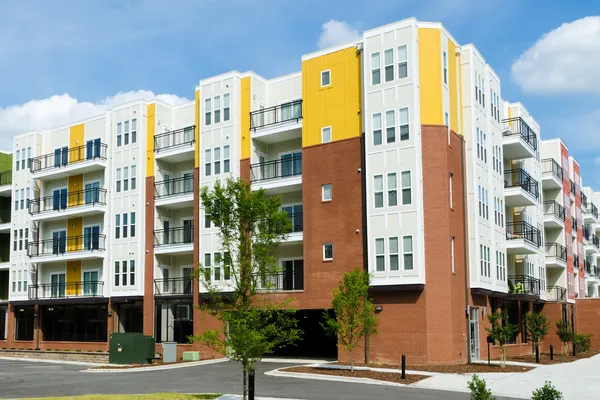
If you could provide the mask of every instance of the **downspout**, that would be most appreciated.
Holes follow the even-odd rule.
[[[360,139],[361,151],[361,190],[362,212],[362,232],[363,260],[363,269],[368,272],[368,249],[367,226],[367,211],[366,200],[367,202],[366,185],[366,142],[365,133],[363,132]],[[365,365],[369,365],[370,342],[369,334],[367,331],[364,338],[365,342]]]
[[[470,343],[471,339],[470,334],[469,296],[469,287],[470,277],[468,245],[468,240],[469,242],[467,227],[468,222],[467,205],[468,194],[467,189],[467,184],[465,162],[465,142],[463,137],[461,137],[461,164],[463,184],[463,230],[464,240],[465,274],[465,303],[466,325],[467,339],[466,343],[467,347],[467,362],[471,364],[471,352]]]

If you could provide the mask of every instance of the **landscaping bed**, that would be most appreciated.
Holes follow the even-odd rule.
[[[581,359],[592,357],[596,355],[600,354],[600,351],[596,350],[591,350],[584,352],[579,353],[575,356],[572,355],[572,351],[567,355],[563,355],[560,350],[554,352],[553,359],[554,360],[550,360],[550,353],[540,353],[540,364],[545,364],[543,365],[571,362]],[[530,355],[516,356],[512,356],[508,357],[508,361],[514,361],[531,363],[535,363],[535,354],[531,354]]]
[[[507,365],[503,368],[499,365],[493,364],[489,365],[485,364],[459,364],[455,365],[407,365],[406,370],[442,373],[464,374],[473,373],[504,372],[526,372],[534,368],[521,366]],[[400,369],[402,368],[397,365],[379,364],[370,364],[366,367],[377,368]],[[339,365],[348,365],[350,364],[335,363]]]
[[[412,384],[429,377],[430,376],[416,375],[406,375],[406,379],[401,379],[401,373],[371,371],[359,370],[351,371],[347,369],[335,369],[301,366],[303,367],[292,367],[281,369],[284,372],[289,372],[335,376],[357,378],[366,378],[375,380],[406,384]]]

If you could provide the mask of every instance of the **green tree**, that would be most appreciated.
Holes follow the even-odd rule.
[[[549,324],[545,315],[541,313],[536,313],[528,312],[525,319],[527,331],[533,343],[534,347],[538,346],[540,342],[544,340],[544,339],[548,333],[549,328]]]
[[[289,308],[289,300],[279,303],[273,302],[267,292],[275,287],[271,283],[280,271],[275,255],[278,246],[291,229],[291,223],[286,213],[282,211],[280,197],[267,197],[262,190],[253,191],[248,183],[241,179],[230,178],[223,182],[217,181],[212,189],[203,186],[200,197],[203,209],[213,224],[218,228],[220,245],[223,256],[215,260],[212,266],[206,266],[198,277],[209,298],[199,307],[206,313],[212,313],[221,324],[220,329],[207,329],[189,338],[224,355],[230,359],[241,363],[243,375],[243,398],[247,399],[247,375],[254,367],[254,363],[277,349],[292,344],[300,338],[302,332],[298,329],[294,310]],[[218,273],[223,279],[210,279]]]
[[[567,354],[569,350],[569,344],[573,339],[574,333],[570,326],[568,322],[561,320],[556,322],[556,329],[557,327],[556,333],[560,340],[562,344],[562,350],[563,354]]]
[[[335,313],[333,316],[325,311],[324,316],[324,322],[322,325],[326,332],[337,335],[338,340],[346,349],[349,353],[350,359],[351,371],[353,371],[353,351],[360,343],[363,338],[368,335],[377,333],[377,319],[374,312],[374,306],[369,296],[369,273],[356,268],[354,271],[344,273],[343,277],[338,286],[333,293],[332,307]]]
[[[468,387],[471,392],[470,399],[473,400],[495,400],[495,397],[493,397],[491,391],[487,388],[486,381],[482,379],[476,374],[472,375],[472,380],[467,383]]]
[[[556,389],[549,381],[545,381],[545,383],[543,387],[534,391],[532,394],[532,400],[563,400],[564,398],[561,392]]]
[[[509,320],[507,311],[500,311],[498,310],[488,315],[488,320],[491,324],[491,328],[486,328],[486,330],[491,339],[498,345],[501,359],[501,367],[504,368],[506,360],[506,346],[512,339],[518,329],[516,325],[512,324]]]

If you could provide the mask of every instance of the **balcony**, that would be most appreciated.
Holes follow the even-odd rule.
[[[302,137],[302,100],[297,100],[283,104],[255,111],[250,113],[250,126],[252,138],[259,140],[267,144],[276,143],[292,139],[297,139]]]
[[[106,239],[106,235],[97,234],[85,235],[66,237],[59,237],[51,239],[29,242],[27,246],[27,255],[38,263],[51,262],[59,262],[73,260],[93,259],[104,258]]]
[[[535,157],[537,148],[537,136],[524,120],[519,117],[503,120],[503,154],[505,159],[509,160],[513,160],[531,158]]]
[[[194,228],[193,224],[188,226],[178,227],[154,231],[154,254],[168,254],[173,255],[192,254],[194,247]]]
[[[572,229],[574,233],[576,233],[578,229],[578,222],[576,217],[574,216],[571,217],[572,223]]]
[[[592,232],[591,228],[588,228],[589,232],[588,236],[586,238],[584,230],[584,250],[586,254],[590,254],[599,253],[600,251],[600,238],[594,234]]]
[[[576,192],[576,187],[575,183],[571,180],[570,181],[570,191],[571,197],[574,197]]]
[[[260,275],[256,277],[257,281],[257,289],[260,291],[299,291],[304,290],[304,283],[303,268],[293,268],[295,269],[279,272],[281,273]]]
[[[11,197],[12,193],[12,171],[5,171],[0,173],[0,197]]]
[[[585,206],[584,207],[582,203],[583,213],[583,218],[584,222],[595,223],[599,222],[598,221],[598,208],[591,202],[590,202]]]
[[[287,214],[290,220],[291,224],[291,228],[284,242],[286,244],[295,244],[299,243],[303,241],[303,212],[298,212],[294,213]]]
[[[194,160],[195,156],[195,147],[196,142],[195,133],[195,124],[184,128],[156,135],[154,138],[154,147],[155,159],[165,161],[169,163],[176,163],[185,161]]]
[[[90,298],[103,297],[103,288],[104,282],[100,281],[83,281],[79,282],[57,283],[51,283],[35,285],[30,285],[28,288],[29,299],[33,300],[50,299],[54,300],[59,299],[67,299],[87,297]]]
[[[565,216],[565,211],[564,207],[555,201],[546,201],[543,203],[544,215],[544,228],[556,228],[560,229],[564,228]]]
[[[585,272],[588,277],[592,275],[593,275],[593,267],[591,263],[586,258],[584,261],[584,268]]]
[[[154,280],[155,288],[155,296],[192,296],[193,292],[193,277],[178,277],[180,278],[156,279]]]
[[[542,184],[544,189],[558,189],[562,188],[563,178],[563,169],[554,159],[550,158],[542,160]]]
[[[529,297],[539,297],[540,293],[540,283],[539,279],[526,275],[509,275],[508,278],[509,294],[515,297],[522,297],[520,296]]]
[[[524,254],[530,254],[537,253],[541,244],[541,235],[539,230],[528,223],[523,221],[518,222],[511,222],[506,224],[506,244],[507,254],[511,255]]]
[[[563,287],[559,286],[548,286],[547,289],[547,301],[566,302],[567,300],[567,289]]]
[[[106,212],[107,198],[107,193],[106,189],[95,188],[90,189],[61,194],[58,190],[54,195],[31,200],[29,204],[29,211],[33,221],[38,221],[42,220],[46,221],[77,217],[87,215],[101,214]]]
[[[567,256],[567,251],[565,247],[557,243],[546,243],[545,247],[546,251],[545,258],[545,264],[547,268],[566,268]]]
[[[524,169],[521,168],[517,169],[507,170],[504,172],[505,200],[506,207],[521,207],[535,205],[539,196],[539,187],[538,182],[531,177]]]
[[[64,147],[60,149],[56,149],[54,153],[44,155],[31,159],[30,169],[35,179],[42,179],[46,178],[53,179],[58,175],[62,176],[67,175],[75,175],[92,172],[105,169],[107,162],[107,145],[98,140],[89,142],[85,145],[72,148]]]
[[[173,209],[192,207],[194,202],[194,191],[195,189],[193,175],[186,176],[157,182],[154,184],[155,188],[155,203],[156,207],[167,206]]]
[[[300,153],[299,155],[294,155],[288,158],[270,161],[250,165],[250,176],[253,189],[262,189],[269,194],[278,194],[300,190],[302,183],[302,157]]]

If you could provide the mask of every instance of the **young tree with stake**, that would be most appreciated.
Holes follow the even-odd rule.
[[[491,328],[486,328],[486,330],[491,339],[498,345],[501,361],[501,368],[505,368],[506,356],[506,344],[510,342],[518,329],[516,325],[512,324],[509,320],[507,311],[500,311],[498,310],[488,315],[488,319],[491,325]]]

